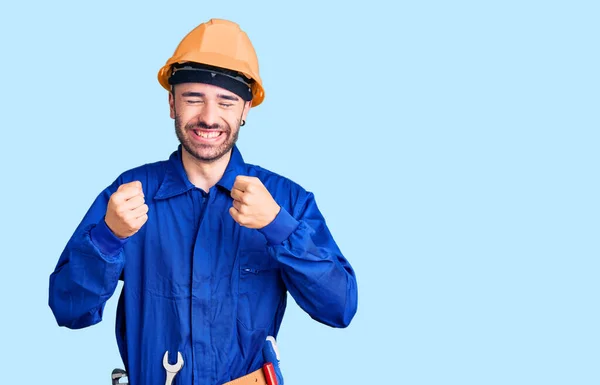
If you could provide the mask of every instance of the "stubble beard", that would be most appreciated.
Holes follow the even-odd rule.
[[[184,127],[180,116],[176,113],[175,122],[175,130],[177,138],[185,150],[196,159],[203,162],[210,163],[214,162],[221,158],[231,150],[238,140],[239,130],[239,125],[233,134],[229,125],[217,125],[209,126],[203,122],[187,123]],[[223,131],[223,135],[227,136],[224,142],[217,146],[194,143],[190,137],[191,130],[198,128],[207,129],[216,129]]]

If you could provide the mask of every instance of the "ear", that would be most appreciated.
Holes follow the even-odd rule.
[[[173,89],[170,93],[169,91],[169,101],[170,113],[170,117],[173,119],[175,119],[175,115],[174,98],[174,91]]]
[[[244,119],[245,121],[250,110],[252,105],[252,101],[251,100],[247,102],[246,101],[243,112],[242,117],[243,121]]]

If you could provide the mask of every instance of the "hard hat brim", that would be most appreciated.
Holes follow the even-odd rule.
[[[254,73],[245,62],[239,61],[214,52],[192,52],[170,58],[164,66],[158,71],[158,80],[162,87],[169,91],[171,90],[168,80],[172,70],[171,66],[176,63],[180,63],[191,62],[219,67],[239,72],[255,81],[251,85],[253,97],[252,98],[252,107],[256,107],[263,102],[265,95],[261,80],[258,74]]]

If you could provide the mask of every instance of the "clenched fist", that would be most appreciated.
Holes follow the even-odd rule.
[[[148,218],[147,213],[149,208],[145,203],[141,182],[136,181],[120,185],[116,192],[112,194],[108,203],[105,219],[106,224],[115,235],[122,239],[132,236],[144,225]]]
[[[234,220],[239,224],[246,227],[254,229],[261,229],[273,221],[279,212],[280,208],[266,188],[258,178],[246,176],[238,176],[235,180],[234,185],[231,191],[231,196],[233,199],[233,206],[229,211]]]

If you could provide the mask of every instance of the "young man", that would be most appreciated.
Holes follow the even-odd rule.
[[[246,34],[234,23],[225,20],[213,19],[198,26],[184,38],[158,75],[160,84],[169,91],[170,112],[180,144],[168,159],[126,171],[98,196],[67,244],[50,279],[49,304],[59,325],[75,329],[100,323],[106,302],[113,294],[120,278],[125,283],[118,303],[116,329],[117,341],[130,383],[134,385],[157,384],[165,380],[164,355],[173,364],[181,353],[184,365],[176,376],[176,384],[223,384],[238,379],[236,384],[273,382],[263,375],[263,365],[273,358],[265,349],[266,337],[277,336],[286,305],[286,292],[290,292],[299,306],[318,322],[335,327],[347,327],[357,310],[357,285],[354,272],[333,239],[311,193],[292,181],[260,167],[245,163],[236,145],[236,140],[250,108],[260,104],[264,97],[255,51]],[[280,385],[283,378],[275,363]]]

